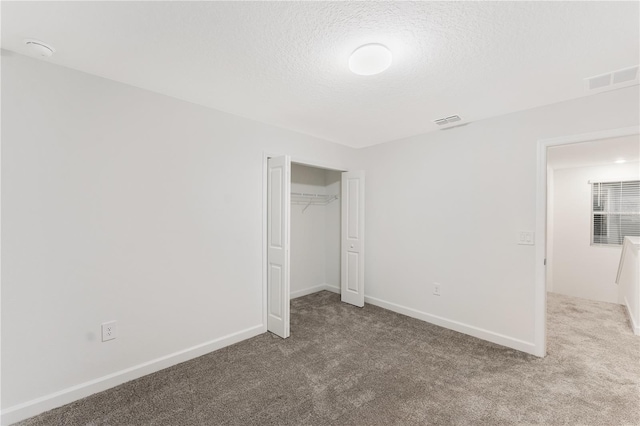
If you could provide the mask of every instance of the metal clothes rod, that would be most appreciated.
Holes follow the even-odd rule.
[[[302,211],[303,213],[309,206],[314,205],[326,205],[338,199],[337,195],[318,194],[308,193],[291,192],[291,204],[299,205],[306,204]]]
[[[337,197],[337,195],[317,194],[311,193],[307,193],[291,192],[291,195],[294,196],[313,197]]]

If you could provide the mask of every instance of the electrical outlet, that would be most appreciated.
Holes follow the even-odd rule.
[[[102,340],[103,342],[115,339],[117,336],[117,322],[115,321],[110,321],[102,324]]]
[[[434,295],[439,296],[441,295],[441,284],[439,283],[434,283],[433,292]]]

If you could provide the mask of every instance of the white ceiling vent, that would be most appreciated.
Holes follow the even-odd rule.
[[[638,77],[638,72],[639,66],[633,67],[617,71],[612,74],[612,84],[618,84],[622,83],[636,80]]]
[[[585,79],[586,91],[599,90],[607,88],[617,88],[624,84],[625,86],[632,85],[638,81],[638,74],[639,66],[633,66],[635,67],[630,67],[591,77]]]
[[[440,126],[451,124],[461,121],[461,118],[457,115],[453,115],[448,117],[444,118],[433,120],[434,123]]]
[[[605,87],[610,85],[611,83],[611,74],[609,73],[604,75],[593,77],[587,79],[588,83],[588,88],[589,90],[593,90]]]

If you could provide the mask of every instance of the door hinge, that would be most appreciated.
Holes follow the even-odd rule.
[[[547,263],[547,259],[545,257],[544,262],[545,267]]]

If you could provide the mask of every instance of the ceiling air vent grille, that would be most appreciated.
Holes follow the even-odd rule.
[[[622,83],[636,80],[638,76],[638,66],[633,67],[617,71],[612,74],[612,84],[618,84]]]
[[[585,78],[586,88],[587,91],[598,90],[609,88],[611,89],[616,88],[620,85],[631,85],[635,83],[637,84],[639,66],[636,66],[628,68],[622,69],[599,75],[587,78]]]
[[[457,115],[453,115],[448,117],[444,118],[433,120],[434,123],[440,126],[451,124],[461,121],[461,118]]]

